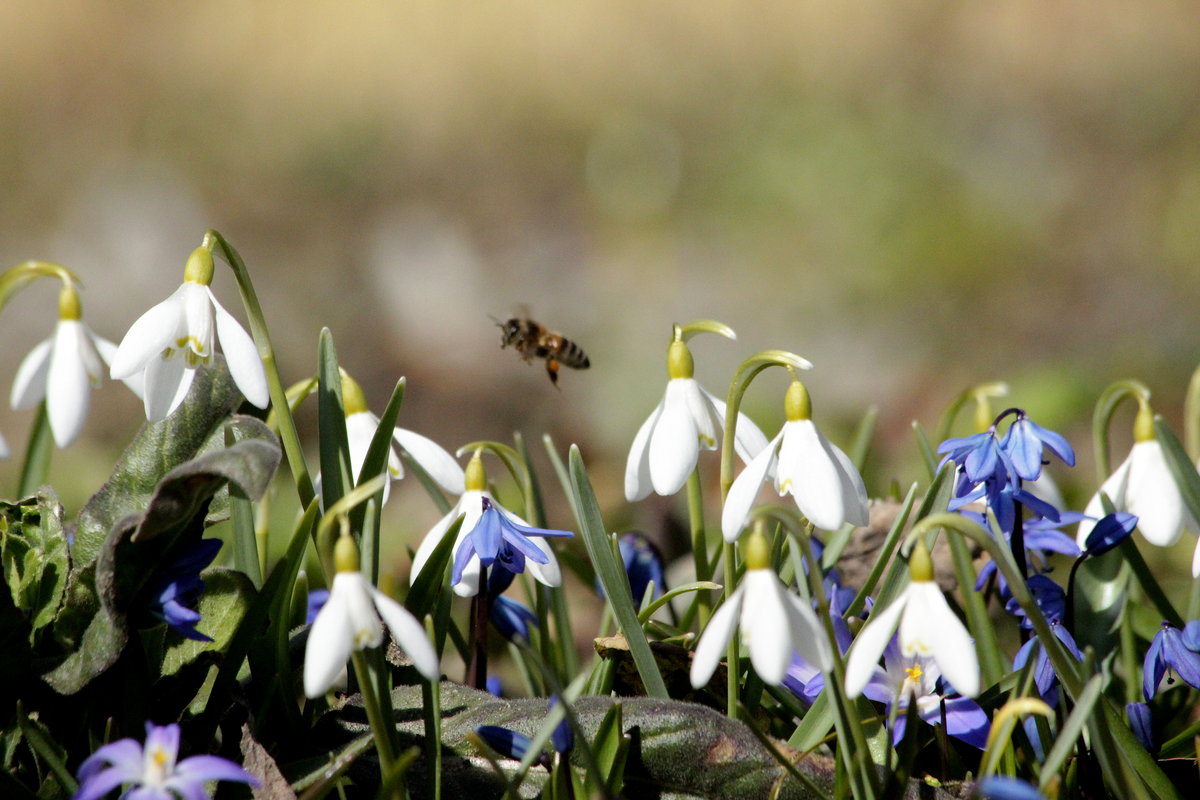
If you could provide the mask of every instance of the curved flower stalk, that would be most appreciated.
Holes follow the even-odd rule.
[[[147,721],[144,745],[129,737],[102,746],[81,763],[77,775],[81,783],[72,800],[98,800],[122,785],[129,787],[121,796],[138,800],[174,800],[178,795],[192,800],[209,797],[204,785],[210,781],[232,781],[258,786],[260,782],[232,761],[214,755],[199,755],[177,760],[180,738],[180,727],[174,724],[159,727]]]
[[[1138,516],[1138,528],[1149,543],[1160,546],[1171,546],[1178,540],[1184,528],[1198,529],[1188,510],[1154,431],[1153,413],[1148,403],[1143,401],[1135,417],[1133,445],[1128,456],[1104,482],[1089,502],[1084,513],[1095,520],[1105,516],[1102,494],[1108,497],[1116,511],[1124,511]],[[1077,542],[1083,547],[1096,522],[1085,520],[1077,530]]]
[[[714,614],[699,641],[689,676],[693,687],[699,688],[709,681],[736,628],[740,627],[742,639],[749,649],[752,666],[764,682],[771,685],[782,684],[794,652],[823,671],[832,669],[832,653],[823,629],[811,608],[797,596],[790,593],[770,567],[769,546],[761,533],[752,533],[744,545],[746,570],[741,583]]]
[[[431,681],[439,678],[438,657],[422,625],[402,606],[379,590],[360,572],[357,546],[348,534],[342,534],[336,543],[334,558],[337,571],[333,580],[328,599],[321,608],[310,628],[305,653],[303,676],[305,695],[310,698],[320,697],[334,684],[353,652],[381,645],[383,638],[380,615],[402,649],[409,655],[418,671]]]
[[[214,270],[212,254],[206,247],[193,250],[185,268],[184,283],[166,299],[143,314],[129,329],[112,359],[111,374],[115,380],[143,376],[143,397],[147,419],[152,422],[164,419],[182,403],[198,367],[211,361],[215,353],[215,342],[219,341],[234,382],[249,402],[260,408],[267,408],[269,395],[265,371],[254,342],[233,316],[220,305],[210,288]]]
[[[365,478],[360,473],[379,426],[380,419],[369,410],[363,390],[356,380],[342,369],[341,384],[351,470],[356,480],[361,481]],[[402,448],[446,491],[455,494],[462,494],[464,490],[464,472],[452,455],[428,437],[402,428],[394,428],[393,442]],[[384,485],[382,502],[386,503],[390,493],[390,482],[404,476],[403,464],[394,446],[389,448],[386,470],[389,479]]]
[[[782,496],[790,493],[804,516],[818,528],[836,530],[846,523],[865,526],[869,520],[867,495],[864,482],[848,456],[824,437],[811,420],[811,403],[807,390],[799,380],[793,380],[785,397],[786,422],[781,430],[748,464],[732,485],[725,502],[722,518],[722,530],[726,541],[734,542],[745,526],[750,509],[762,483],[773,475],[775,489]]]
[[[458,516],[464,517],[455,543],[456,567],[459,554],[463,552],[463,543],[474,531],[489,510],[519,532],[521,528],[538,531],[521,518],[501,506],[486,489],[487,479],[479,452],[472,456],[465,472],[464,486],[465,490],[450,511],[431,528],[418,547],[414,557],[410,578],[414,582],[436,547]],[[561,585],[561,573],[556,557],[544,539],[539,536],[528,540],[545,558],[545,562],[529,559],[524,564],[533,577],[545,585],[553,587]],[[453,586],[455,593],[465,598],[479,593],[481,559],[478,551],[465,558],[461,573]],[[490,551],[490,538],[487,552],[494,558],[500,550]],[[550,535],[560,534],[571,535],[565,532],[551,532]]]
[[[850,649],[846,670],[846,692],[852,698],[863,693],[893,633],[898,631],[898,643],[902,656],[929,656],[945,678],[964,696],[974,698],[980,691],[980,669],[973,641],[964,625],[951,610],[933,578],[933,566],[928,550],[919,538],[911,553],[909,563],[911,580],[897,599],[885,609],[875,608]]]
[[[630,502],[641,500],[653,492],[665,496],[675,495],[684,485],[696,466],[700,450],[717,450],[725,416],[726,404],[704,389],[694,378],[694,361],[687,345],[678,334],[668,347],[668,382],[663,399],[639,429],[634,439],[627,461],[625,477],[625,495]],[[735,433],[735,448],[744,461],[749,461],[767,445],[767,439],[748,417],[739,413]]]
[[[89,410],[91,389],[99,385],[117,350],[116,345],[97,335],[82,321],[81,306],[77,290],[72,282],[65,281],[58,300],[59,318],[52,336],[38,344],[22,361],[15,376],[11,394],[11,406],[18,410],[32,408],[45,399],[47,417],[56,445],[63,449],[75,441],[81,431]],[[132,376],[124,381],[140,397],[142,393],[140,376]]]

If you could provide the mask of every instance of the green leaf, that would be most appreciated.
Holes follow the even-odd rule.
[[[0,502],[0,560],[3,564],[3,574],[15,607],[27,613],[30,619],[29,644],[34,645],[39,631],[54,620],[64,597],[69,569],[68,548],[62,520],[62,509],[51,489],[45,486],[36,496],[17,503]]]
[[[213,568],[202,574],[205,585],[197,609],[201,617],[201,622],[197,624],[197,630],[211,637],[213,642],[191,640],[167,633],[169,644],[163,657],[162,674],[171,676],[206,652],[220,652],[229,643],[257,594],[251,581],[240,571],[223,568]]]
[[[578,447],[572,444],[569,456],[569,467],[575,506],[579,512],[580,532],[621,631],[625,635],[631,654],[648,693],[654,697],[665,698],[669,695],[636,613],[627,577],[622,566],[617,564],[599,509],[595,495],[587,476]]]
[[[354,483],[349,460],[349,451],[341,386],[341,379],[334,342],[330,331],[326,328],[321,331],[319,341],[318,366],[318,422],[321,472],[320,476],[322,503],[325,508],[331,508]]]

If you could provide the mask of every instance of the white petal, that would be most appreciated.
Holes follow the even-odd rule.
[[[166,348],[173,347],[183,325],[184,315],[184,283],[165,300],[151,308],[135,321],[126,334],[112,359],[110,371],[112,379],[123,379],[144,370],[150,361],[159,357]]]
[[[145,370],[144,377],[144,404],[148,422],[155,422],[163,420],[181,404],[194,377],[194,371],[187,368],[183,355],[178,353],[170,359],[157,358],[150,361]]]
[[[721,520],[723,536],[727,542],[734,542],[743,530],[750,510],[762,484],[766,479],[776,459],[776,449],[779,439],[779,435],[767,447],[747,463],[746,467],[733,482],[726,497]]]
[[[208,293],[215,311],[217,335],[229,369],[236,385],[250,403],[259,408],[266,408],[269,403],[269,391],[264,367],[253,339],[241,326],[234,317],[223,308],[209,290]]]
[[[786,422],[780,450],[776,482],[780,493],[791,492],[801,512],[816,526],[825,530],[838,530],[852,512],[858,525],[867,521],[858,508],[860,488],[862,508],[865,512],[865,490],[859,477],[856,485],[853,479],[843,477],[843,462],[839,460],[832,445],[825,440],[810,419]]]
[[[45,396],[51,351],[54,343],[54,336],[37,344],[22,361],[17,370],[11,393],[10,401],[13,409],[20,410],[31,408],[37,405]]]
[[[718,412],[716,406],[716,398],[705,390],[693,379],[681,379],[676,382],[680,388],[680,392],[686,400],[690,415],[695,425],[699,445],[701,449],[709,450],[717,448],[723,431],[724,421],[724,409]]]
[[[908,599],[907,589],[896,600],[886,608],[882,609],[876,606],[852,645],[849,651],[846,667],[846,692],[850,698],[858,697],[873,675],[874,671],[896,628]]]
[[[81,323],[76,320],[62,320],[56,327],[55,344],[52,350],[47,379],[47,417],[56,443],[61,449],[72,443],[81,431],[87,415],[90,399],[91,383],[84,357],[84,348],[90,349],[90,343],[85,341]]]
[[[305,652],[304,675],[304,686],[306,697],[313,698],[322,695],[334,682],[350,656],[353,640],[353,636],[348,617],[348,608],[345,591],[338,592],[338,576],[335,576],[330,596],[310,628]]]
[[[98,353],[104,364],[111,365],[117,351],[117,346],[105,338],[92,334],[94,344]],[[140,399],[144,399],[144,369],[120,380]]]
[[[1085,516],[1092,518],[1081,521],[1077,529],[1077,543],[1080,548],[1084,547],[1088,536],[1094,528],[1096,521],[1105,515],[1101,498],[1102,493],[1106,495],[1118,511],[1126,510],[1126,496],[1132,457],[1132,452],[1121,464],[1102,484],[1100,488],[1089,501],[1084,511]]]
[[[682,489],[697,463],[700,447],[695,421],[692,416],[688,400],[689,387],[694,386],[694,382],[687,379],[673,379],[668,382],[661,413],[651,432],[649,446],[649,471],[654,491],[661,496],[672,496]]]
[[[188,352],[187,358],[190,365],[194,366],[199,362],[208,362],[214,354],[214,316],[216,305],[216,300],[209,287],[186,281],[181,288],[184,321],[183,328],[171,346]]]
[[[548,564],[539,564],[531,559],[526,559],[526,568],[535,579],[547,586],[554,587],[560,586],[562,582],[561,571],[555,555],[546,539],[542,537],[531,537],[532,543],[548,557]]]
[[[825,443],[838,465],[841,484],[845,521],[861,527],[869,524],[869,503],[864,482],[856,467],[847,455],[839,448],[826,440]]]
[[[827,672],[832,669],[833,663],[832,650],[825,631],[818,621],[812,608],[790,592],[786,592],[786,596],[793,608],[789,618],[791,625],[794,649],[808,662]]]
[[[1170,546],[1178,540],[1188,517],[1179,489],[1162,452],[1161,446],[1157,440],[1136,443],[1131,450],[1128,488],[1126,492],[1126,510],[1139,517],[1138,527],[1148,542],[1160,546]]]
[[[751,663],[761,679],[769,685],[777,686],[783,680],[793,652],[791,629],[789,618],[790,605],[784,595],[784,589],[773,571],[769,569],[755,569],[745,571],[741,584],[745,587],[745,597],[740,617],[742,637],[750,651]]]
[[[358,484],[362,483],[365,477],[361,473],[371,442],[378,428],[379,419],[369,411],[353,412],[345,418],[351,470]],[[384,483],[383,494],[383,502],[386,503],[390,493],[390,480]],[[393,449],[389,447],[389,463],[397,457]]]
[[[625,479],[625,494],[628,502],[633,502],[643,499],[651,493],[653,487],[650,478],[649,455],[649,442],[656,423],[663,410],[663,402],[661,401],[639,428],[631,447],[626,466]]]
[[[461,515],[468,499],[472,497],[475,504],[479,503],[479,492],[466,492],[446,515],[433,525],[421,542],[414,555],[410,576],[410,583],[415,581],[420,572],[453,522]],[[460,535],[463,533],[460,527]]]
[[[738,419],[735,425],[735,451],[743,461],[747,462],[767,446],[768,442],[767,438],[753,421],[739,410]],[[713,405],[717,416],[723,421],[727,411],[726,404],[701,387],[702,391]]]
[[[360,572],[340,572],[335,575],[334,584],[335,590],[340,582],[354,587],[345,591],[347,607],[347,623],[351,630],[352,638],[352,646],[354,650],[361,650],[368,647],[377,647],[382,643],[383,633],[371,592],[375,589]]]
[[[900,650],[905,655],[916,653],[932,656],[943,675],[960,694],[972,698],[978,696],[980,689],[980,671],[974,643],[966,628],[950,608],[937,584],[931,581],[912,582],[908,589],[910,600],[900,627]]]
[[[738,619],[745,586],[739,586],[720,608],[712,616],[702,635],[695,651],[690,671],[690,679],[694,688],[699,688],[707,684],[725,651]]]
[[[397,444],[402,448],[444,489],[451,494],[460,495],[465,491],[465,482],[464,471],[455,458],[447,451],[431,439],[415,432],[400,428],[395,428],[393,437]]]
[[[1194,578],[1200,578],[1200,539],[1198,539],[1196,548],[1194,552],[1192,567],[1192,573]]]
[[[409,612],[399,604],[372,586],[371,591],[377,609],[401,648],[407,653],[420,673],[431,681],[439,678],[440,674],[438,657],[421,623]]]

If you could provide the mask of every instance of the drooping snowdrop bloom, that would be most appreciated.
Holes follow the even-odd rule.
[[[722,528],[726,541],[734,542],[745,526],[750,509],[762,483],[774,473],[774,487],[781,496],[790,493],[803,515],[818,528],[836,530],[846,523],[865,525],[869,522],[867,493],[862,478],[846,454],[826,439],[811,420],[811,403],[807,390],[799,380],[793,380],[785,397],[786,422],[778,435],[749,462],[730,488],[723,511]]]
[[[359,570],[359,556],[357,547],[350,535],[342,535],[335,546],[334,560],[337,571],[333,580],[328,599],[322,607],[310,629],[306,646],[303,679],[305,694],[310,698],[321,696],[333,685],[353,651],[379,646],[383,640],[381,616],[401,648],[409,655],[418,671],[429,680],[437,680],[439,676],[438,657],[421,624],[402,606],[377,589]]]
[[[701,387],[694,377],[694,363],[689,349],[681,339],[671,341],[668,352],[668,383],[663,399],[636,433],[627,461],[625,480],[625,495],[630,502],[646,498],[652,491],[663,496],[673,495],[681,489],[696,466],[701,449],[716,450],[724,424],[726,404]],[[739,413],[735,429],[735,450],[744,461],[749,461],[767,445],[766,436],[744,415]]]
[[[341,373],[341,384],[351,470],[356,479],[361,482],[365,476],[360,474],[372,441],[379,427],[379,418],[369,410],[362,388],[344,369]],[[453,456],[432,440],[420,434],[400,428],[394,428],[393,442],[402,448],[447,492],[461,495],[464,490],[464,473]],[[386,470],[389,478],[383,489],[383,502],[387,502],[390,491],[390,481],[402,478],[404,474],[402,461],[394,446],[389,448]]]
[[[748,648],[752,665],[762,680],[771,685],[778,685],[783,681],[794,653],[825,672],[832,668],[832,652],[824,631],[811,608],[784,586],[770,566],[769,545],[760,533],[751,533],[744,545],[746,569],[741,583],[711,618],[701,637],[691,666],[690,677],[693,687],[698,688],[706,684],[716,669],[736,627],[740,628],[742,640]]]
[[[111,363],[111,374],[114,379],[126,379],[140,374],[144,376],[143,397],[147,419],[152,422],[164,419],[181,404],[189,389],[196,368],[211,361],[215,352],[215,341],[219,341],[234,382],[249,402],[264,409],[269,401],[268,387],[262,362],[252,339],[234,318],[219,303],[210,288],[214,270],[212,255],[205,247],[194,250],[186,264],[183,284],[165,300],[144,313],[130,328],[118,348]]]
[[[179,796],[191,799],[208,797],[204,783],[211,781],[233,781],[259,786],[258,780],[233,762],[219,756],[197,755],[177,761],[181,729],[175,724],[160,726],[147,722],[144,745],[131,738],[121,739],[102,746],[82,762],[77,773],[80,784],[72,800],[98,800],[122,784],[129,787],[122,796],[142,800],[174,800]]]
[[[97,335],[82,321],[79,295],[71,282],[65,282],[59,296],[59,319],[52,336],[38,344],[23,360],[17,370],[11,393],[11,404],[14,409],[28,409],[45,400],[48,423],[57,447],[64,448],[71,444],[81,431],[89,409],[91,389],[99,384],[117,349],[116,345]],[[137,393],[141,393],[140,378],[125,381]]]
[[[1138,528],[1149,543],[1160,546],[1170,546],[1177,541],[1185,527],[1196,528],[1154,432],[1152,410],[1144,403],[1136,415],[1134,426],[1134,443],[1127,458],[1104,482],[1085,508],[1085,514],[1095,520],[1105,517],[1101,493],[1107,496],[1116,510],[1128,512],[1138,517]],[[1083,547],[1096,523],[1086,520],[1078,527],[1077,542]],[[1194,562],[1194,574],[1198,565]]]
[[[410,578],[414,581],[452,524],[459,516],[463,516],[454,547],[458,554],[464,542],[480,523],[486,511],[490,510],[511,524],[535,531],[526,521],[501,506],[486,489],[487,479],[480,455],[476,453],[469,462],[465,472],[464,486],[465,490],[456,503],[427,533],[415,553]],[[532,576],[546,586],[561,586],[561,573],[556,557],[544,538],[536,537],[528,541],[547,558],[544,563],[529,559],[523,564]],[[473,597],[479,592],[481,562],[477,555],[466,560],[458,581],[452,585],[458,596]],[[490,507],[484,506],[485,499]]]
[[[974,698],[980,692],[980,670],[974,644],[964,625],[952,611],[934,580],[932,560],[923,542],[919,538],[909,558],[911,581],[896,600],[885,608],[875,607],[849,652],[846,673],[846,692],[852,698],[862,693],[894,632],[898,632],[898,644],[902,655],[906,657],[917,655],[931,657],[943,676],[964,696]]]

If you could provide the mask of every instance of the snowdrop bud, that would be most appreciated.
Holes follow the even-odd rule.
[[[1154,441],[1156,437],[1154,429],[1154,414],[1148,403],[1143,402],[1139,407],[1134,424],[1134,438],[1135,442],[1143,442]]]
[[[358,548],[352,536],[346,532],[339,536],[334,548],[334,562],[336,572],[358,572],[360,565],[360,556]]]
[[[747,570],[755,570],[770,569],[770,546],[762,532],[760,526],[756,524],[751,533],[747,538],[742,547],[742,552]]]
[[[206,286],[210,286],[214,275],[214,264],[211,252],[206,247],[199,247],[194,250],[189,257],[185,266],[184,281]]]
[[[340,370],[342,398],[345,416],[348,417],[355,413],[361,413],[369,410],[366,402],[364,393],[359,383],[343,370]]]
[[[811,419],[811,400],[806,388],[800,381],[794,380],[789,387],[785,396],[785,412],[787,421],[792,422]]]
[[[909,568],[912,581],[917,582],[932,582],[934,578],[934,573],[931,556],[923,540],[919,538],[913,547],[909,557]]]
[[[78,294],[73,286],[69,282],[64,284],[59,296],[58,302],[59,320],[78,321],[81,319],[81,304]]]
[[[668,375],[670,379],[691,379],[694,374],[694,361],[687,344],[680,340],[673,340],[669,346],[667,360]]]
[[[465,488],[467,492],[478,491],[485,491],[487,487],[487,481],[486,472],[481,459],[480,453],[477,451],[471,458],[465,471]]]

